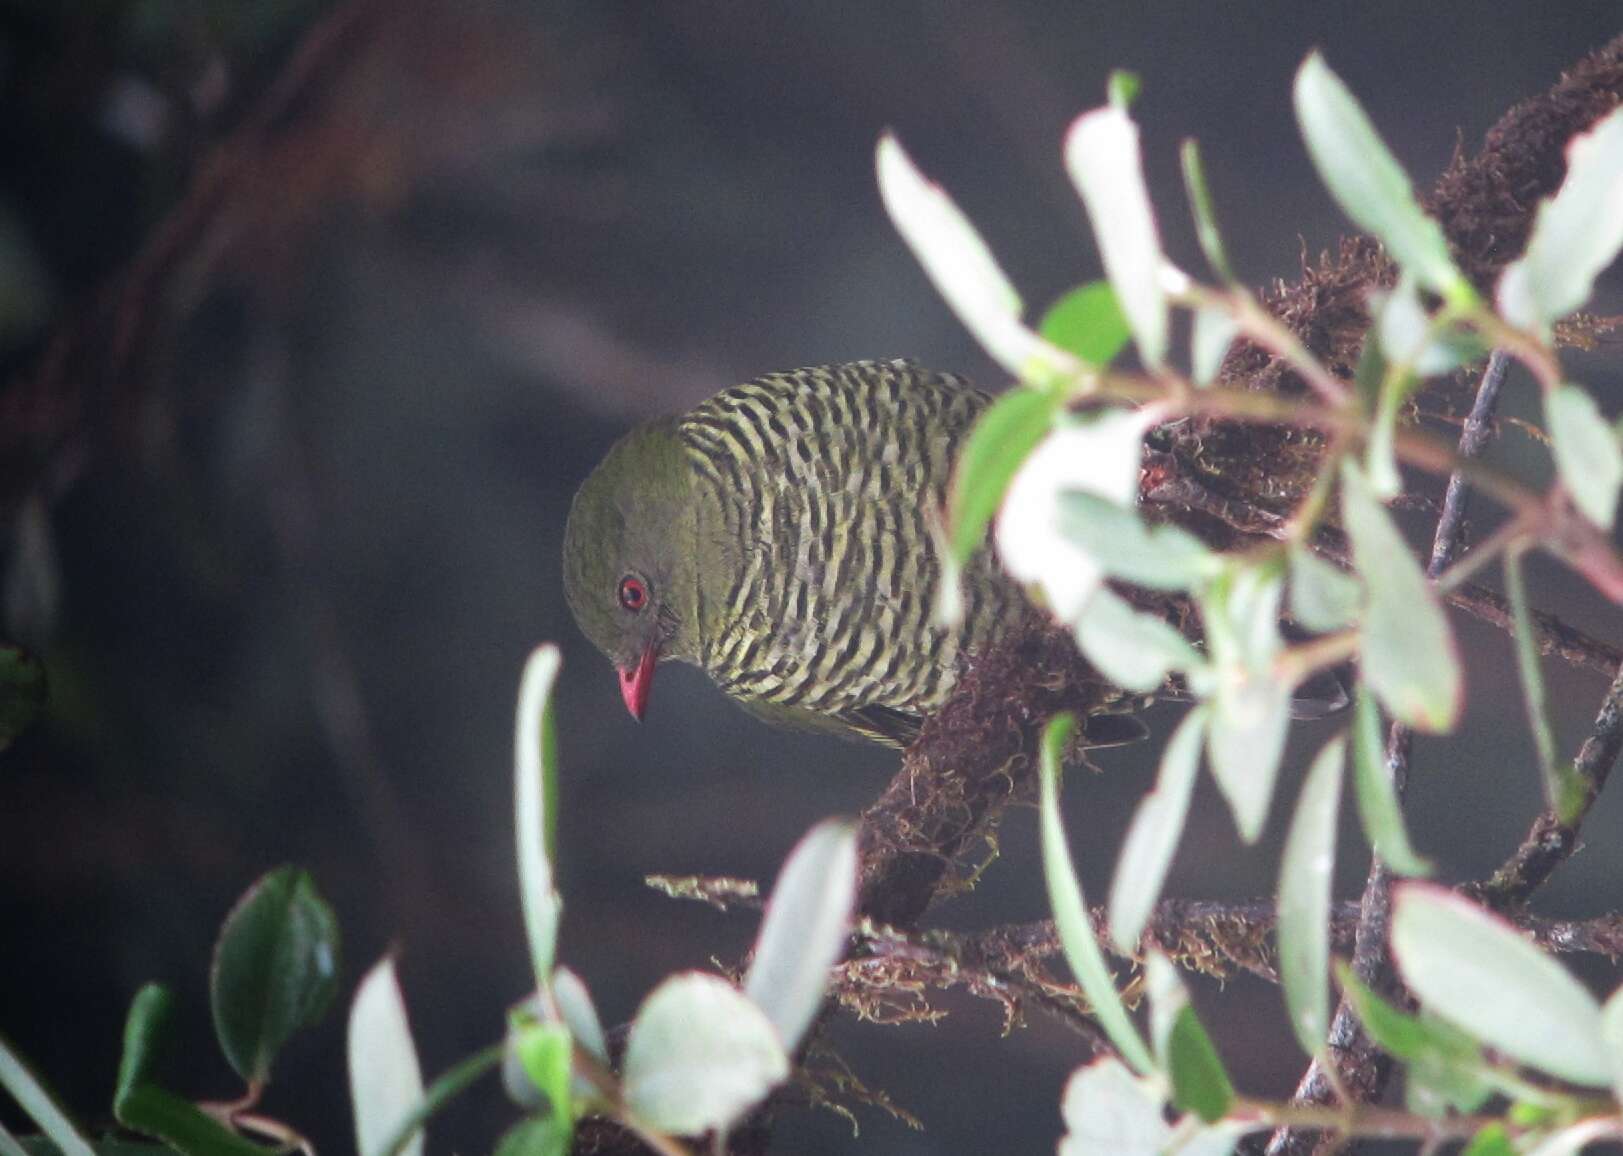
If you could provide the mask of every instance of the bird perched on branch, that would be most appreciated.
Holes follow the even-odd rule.
[[[659,660],[695,663],[747,710],[778,724],[843,732],[898,746],[911,741],[925,717],[946,703],[965,659],[990,646],[1025,609],[1020,592],[984,555],[964,575],[965,612],[960,625],[949,629],[932,621],[942,568],[929,520],[938,516],[957,452],[990,398],[961,379],[900,361],[865,361],[772,374],[721,392],[684,415],[643,425],[620,440],[576,494],[563,547],[565,593],[580,627],[617,667],[626,707],[640,719]]]
[[[747,710],[779,725],[834,731],[899,747],[910,744],[924,721],[948,701],[968,659],[985,652],[1031,612],[1018,585],[999,570],[990,550],[981,550],[962,574],[964,614],[951,628],[933,618],[943,570],[932,519],[938,518],[959,449],[991,398],[960,378],[901,361],[861,361],[771,374],[723,391],[685,414],[643,425],[621,439],[580,488],[569,515],[564,547],[565,595],[582,630],[617,668],[625,706],[640,720],[659,661],[681,660],[698,666]],[[1143,736],[1143,726],[1126,714],[1143,700],[1123,693],[1102,703],[1085,728],[1088,745],[1112,745]]]

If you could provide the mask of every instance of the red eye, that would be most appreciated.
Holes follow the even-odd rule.
[[[647,602],[647,592],[644,583],[636,577],[626,576],[620,581],[618,595],[620,604],[628,611],[637,612],[642,610]]]

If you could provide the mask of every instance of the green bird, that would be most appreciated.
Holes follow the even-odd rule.
[[[991,398],[960,378],[902,361],[861,361],[771,374],[723,391],[684,414],[641,426],[621,439],[581,487],[570,511],[564,545],[564,590],[579,626],[617,668],[626,707],[640,720],[658,661],[677,660],[700,666],[727,695],[768,721],[904,746],[948,699],[967,659],[985,651],[1027,611],[1023,594],[982,550],[963,574],[964,615],[956,627],[942,626],[933,617],[943,570],[931,519],[938,518],[958,450]],[[1128,730],[1095,719],[1088,737],[1101,745],[1139,736],[1143,729],[1123,718]]]

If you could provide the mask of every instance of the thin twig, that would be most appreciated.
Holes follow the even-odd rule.
[[[1318,1058],[1312,1061],[1299,1084],[1293,1101],[1300,1104],[1327,1104],[1339,1096],[1351,1096],[1363,1103],[1378,1099],[1391,1073],[1391,1059],[1370,1040],[1345,997],[1338,1007],[1327,1038],[1327,1056],[1337,1069],[1330,1073]],[[1361,900],[1352,958],[1353,972],[1365,986],[1388,995],[1397,983],[1387,950],[1391,905],[1391,873],[1386,863],[1378,856],[1373,857]],[[1450,478],[1426,569],[1427,577],[1434,581],[1449,567],[1464,542],[1470,489],[1462,472],[1456,471]],[[1506,370],[1507,356],[1495,349],[1482,376],[1471,413],[1459,438],[1458,453],[1462,459],[1474,459],[1488,442],[1494,410]],[[1412,730],[1397,720],[1390,727],[1384,761],[1399,801],[1407,787]],[[1310,1152],[1321,1146],[1320,1134],[1286,1126],[1270,1137],[1268,1156]],[[1322,1137],[1324,1145],[1334,1143],[1334,1135]]]

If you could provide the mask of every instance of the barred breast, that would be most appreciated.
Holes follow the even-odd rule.
[[[900,361],[866,361],[773,374],[726,390],[684,415],[679,429],[700,484],[712,493],[728,539],[739,547],[727,595],[701,645],[700,662],[714,680],[733,696],[832,714],[876,705],[913,714],[929,713],[944,703],[957,676],[959,657],[985,648],[1018,610],[1017,597],[986,557],[979,558],[964,581],[966,612],[962,626],[947,630],[931,622],[942,572],[929,520],[939,512],[957,453],[973,422],[991,400],[960,379]]]

